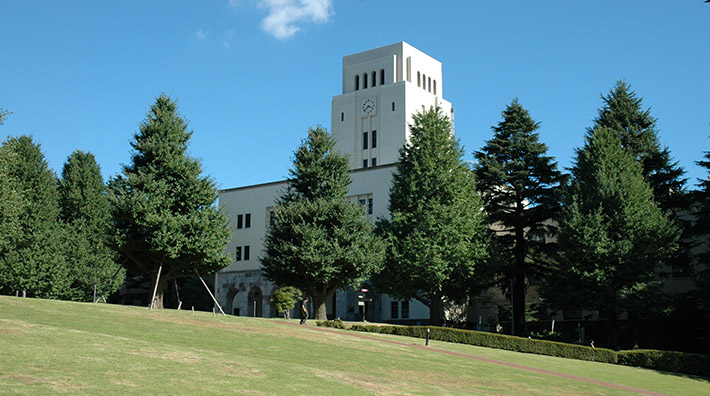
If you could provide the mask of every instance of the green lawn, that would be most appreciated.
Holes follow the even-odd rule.
[[[634,394],[627,391],[582,381],[441,353],[445,350],[666,394],[710,395],[710,380],[628,367],[532,355],[433,341],[427,350],[409,346],[422,344],[423,340],[367,333],[368,339],[352,337],[364,334],[346,331],[325,331],[311,326],[299,327],[281,320],[214,316],[210,313],[182,311],[151,311],[146,308],[0,297],[0,394],[210,394],[215,393],[274,394],[381,394],[394,395],[419,394]],[[394,340],[408,345],[389,344],[378,340]]]

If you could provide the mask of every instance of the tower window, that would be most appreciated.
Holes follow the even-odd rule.
[[[421,87],[421,73],[419,72],[417,72],[417,86],[420,87]]]
[[[376,86],[377,76],[375,71],[373,71],[372,74],[372,85],[373,87]]]
[[[423,74],[422,77],[422,87],[425,91],[426,90],[427,82],[427,78],[425,74]]]
[[[363,89],[367,89],[368,85],[368,77],[367,73],[364,73],[363,76]]]
[[[428,81],[428,91],[431,92],[431,78],[429,78]]]
[[[435,96],[437,93],[437,87],[436,80],[434,80],[433,83],[433,89]]]
[[[392,102],[392,111],[395,111],[395,102]]]
[[[344,114],[345,113],[341,112],[341,122],[345,121],[344,120]]]
[[[385,73],[384,69],[381,69],[380,72],[380,85],[384,85],[385,83]]]
[[[244,215],[241,214],[237,215],[237,227],[235,228],[239,229],[243,228],[243,216]]]
[[[372,148],[376,148],[377,146],[377,132],[378,131],[374,130],[372,132],[372,142],[371,146]],[[374,167],[374,162],[373,165]]]
[[[246,213],[244,219],[244,227],[246,228],[250,228],[251,224],[251,215],[250,213]]]
[[[363,149],[368,149],[368,132],[364,132],[363,135]]]
[[[355,89],[356,91],[360,89],[359,88],[360,77],[361,76],[357,75],[355,77]]]

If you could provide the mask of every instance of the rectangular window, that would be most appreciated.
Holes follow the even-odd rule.
[[[341,112],[341,122],[345,121],[344,120],[344,114],[345,113]]]
[[[244,246],[244,259],[245,261],[250,259],[250,246]]]
[[[402,301],[401,307],[402,306],[401,318],[405,319],[409,318],[409,301]]]
[[[368,149],[368,132],[364,132],[363,135],[363,149]]]
[[[274,210],[270,210],[268,213],[269,222],[269,226],[273,227],[275,224],[275,212]]]
[[[376,148],[377,146],[377,132],[378,131],[374,130],[372,132],[372,142],[371,146],[372,148]]]
[[[391,318],[393,319],[397,319],[398,317],[399,306],[398,301],[392,301],[391,304]]]
[[[236,246],[236,252],[235,257],[236,261],[241,261],[242,259],[242,248],[238,246],[237,248]]]
[[[250,228],[251,224],[251,215],[250,213],[246,213],[244,219],[244,228]]]
[[[361,206],[365,206],[366,204],[366,200],[364,199],[359,199],[359,203]]]
[[[373,167],[377,166],[377,160],[376,158],[372,158],[372,165]]]
[[[240,214],[238,215],[237,216],[237,229],[239,229],[243,228],[243,216],[244,215]]]
[[[373,198],[368,198],[368,214],[373,214],[374,204],[373,202]]]
[[[367,168],[368,166],[368,161],[369,160],[365,159],[363,161],[363,168]]]
[[[395,111],[395,102],[392,102],[392,111]]]

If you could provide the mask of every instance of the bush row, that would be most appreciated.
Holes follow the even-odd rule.
[[[618,364],[641,367],[658,370],[689,374],[710,377],[710,355],[683,352],[652,350],[628,350],[628,351],[618,351]]]
[[[469,330],[435,327],[428,327],[430,331],[430,339],[529,353],[582,360],[642,367],[651,369],[710,377],[710,355],[652,350],[615,351],[608,349],[590,347],[564,343]],[[370,332],[406,336],[420,338],[425,338],[427,327],[415,326],[369,325],[353,324],[349,329],[355,331]],[[346,328],[341,320],[333,321],[316,322],[320,326],[339,328]]]

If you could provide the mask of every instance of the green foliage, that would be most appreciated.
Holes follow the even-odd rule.
[[[430,329],[430,339],[506,350],[575,359],[608,363],[617,363],[616,352],[612,350],[541,340],[491,333],[440,327],[358,325],[351,325],[350,330],[388,334],[421,338],[426,338],[426,330]]]
[[[698,184],[699,190],[695,192],[695,206],[697,209],[695,213],[697,217],[693,230],[696,237],[704,243],[706,247],[710,247],[710,151],[705,151],[704,160],[697,161],[697,164],[706,169],[708,173],[705,179],[700,179]],[[703,269],[699,273],[697,279],[698,292],[701,308],[704,311],[706,323],[710,318],[710,251],[706,248],[698,254],[699,261],[704,265]]]
[[[342,320],[338,318],[335,318],[337,319],[326,321],[316,321],[316,325],[318,326],[332,328],[342,329],[346,329],[346,327]]]
[[[674,250],[679,233],[677,229],[654,201],[652,191],[643,178],[639,164],[621,145],[616,132],[607,128],[598,128],[586,138],[585,146],[577,152],[576,161],[572,169],[573,179],[566,196],[559,234],[560,253],[558,263],[548,277],[543,293],[557,308],[580,307],[599,311],[601,316],[614,322],[623,311],[632,315],[651,312],[660,306],[659,301],[661,281],[655,271]]]
[[[415,298],[430,306],[430,316],[433,323],[439,323],[442,317],[442,299],[457,300],[464,297],[480,283],[475,269],[484,263],[487,257],[488,231],[480,197],[476,191],[473,173],[462,158],[463,150],[452,135],[450,120],[441,114],[441,109],[432,109],[413,115],[413,123],[410,127],[410,143],[401,148],[390,192],[389,208],[392,219],[379,221],[378,230],[387,240],[386,260],[384,269],[374,278],[377,290],[399,298]]]
[[[274,223],[267,231],[265,239],[265,254],[260,258],[265,276],[277,284],[294,286],[313,298],[317,319],[325,319],[325,299],[337,289],[347,287],[355,287],[373,272],[378,270],[382,261],[382,244],[373,234],[373,227],[360,206],[345,199],[346,188],[350,181],[348,173],[347,158],[333,150],[334,142],[326,130],[319,127],[309,129],[307,137],[295,153],[294,166],[290,173],[296,178],[289,180],[289,188],[280,199],[274,214]]]
[[[66,235],[59,218],[57,180],[54,174],[49,168],[39,145],[29,136],[9,137],[0,147],[0,239],[0,293],[9,294],[19,290],[25,290],[32,296],[47,298],[60,298],[66,296],[71,281],[67,263],[63,254]]]
[[[12,112],[2,108],[0,108],[0,125],[3,125],[5,120],[6,119],[8,115],[12,114]]]
[[[284,317],[288,319],[290,315],[289,314],[290,309],[294,308],[297,301],[302,296],[302,292],[296,288],[291,286],[280,287],[276,292],[273,293],[271,300],[271,304],[276,308],[278,312],[284,312]]]
[[[710,355],[671,351],[649,350],[618,351],[618,364],[623,365],[647,368],[657,370],[689,374],[710,377]]]
[[[116,232],[115,243],[121,260],[130,271],[150,275],[154,284],[159,267],[163,267],[158,287],[157,306],[162,308],[162,296],[166,282],[172,279],[194,275],[196,270],[201,274],[214,272],[228,265],[230,260],[223,252],[230,236],[228,220],[215,206],[217,191],[215,183],[211,178],[203,176],[200,161],[187,155],[187,146],[193,131],[187,131],[187,124],[177,112],[177,103],[162,94],[151,107],[146,119],[141,125],[131,144],[134,150],[131,163],[123,167],[122,174],[115,177],[110,181],[110,195]]]
[[[111,213],[104,183],[99,166],[93,154],[75,150],[68,158],[63,168],[62,177],[59,183],[59,197],[62,220],[67,224],[67,239],[68,247],[66,254],[70,267],[72,282],[69,298],[82,301],[91,301],[93,296],[93,286],[97,286],[97,293],[109,295],[118,290],[122,284],[126,272],[115,261],[115,254],[109,245],[112,235]]]
[[[514,281],[514,305],[516,332],[523,333],[525,320],[526,292],[529,282],[539,278],[547,267],[546,258],[555,250],[550,240],[554,240],[555,228],[550,220],[556,217],[560,209],[560,185],[564,179],[553,158],[546,155],[547,146],[539,141],[539,123],[535,122],[515,98],[502,113],[503,120],[493,127],[494,136],[475,156],[478,162],[475,167],[477,186],[483,197],[489,224],[495,232],[497,251],[496,257],[500,262],[500,285],[510,294],[510,280]]]

